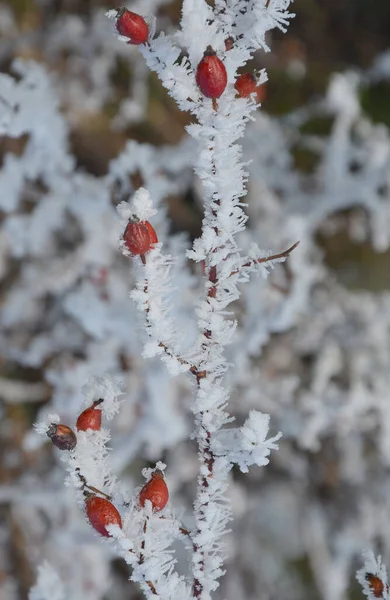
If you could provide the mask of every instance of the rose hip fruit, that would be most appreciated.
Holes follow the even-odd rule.
[[[123,240],[126,247],[132,255],[139,255],[144,254],[151,249],[152,244],[154,243],[151,238],[151,233],[149,228],[145,222],[139,222],[129,221],[123,235]],[[157,236],[154,231],[155,238]]]
[[[256,98],[257,102],[261,102],[265,99],[266,93],[266,88],[265,84],[259,85],[257,77],[252,73],[242,73],[237,79],[234,86],[237,92],[239,97],[243,98],[247,98],[250,94],[256,93]]]
[[[169,498],[169,491],[161,471],[157,471],[152,474],[150,481],[145,484],[139,494],[139,502],[142,507],[145,506],[145,503],[148,499],[152,504],[154,512],[160,512],[166,505]]]
[[[51,423],[48,428],[46,432],[48,436],[51,440],[54,445],[61,450],[70,450],[74,449],[77,443],[77,439],[75,434],[72,429],[65,425],[59,424]]]
[[[86,514],[91,525],[98,533],[105,537],[110,537],[110,535],[106,528],[107,525],[118,525],[122,529],[122,522],[121,517],[117,509],[109,500],[91,494],[87,499],[85,503]]]
[[[120,35],[129,38],[129,44],[135,45],[139,45],[147,42],[149,33],[149,28],[144,18],[136,13],[123,8],[118,12],[116,23],[116,27]]]
[[[199,62],[196,73],[196,81],[202,93],[205,97],[215,99],[220,97],[226,88],[227,82],[227,74],[226,69],[222,61],[217,56],[211,46],[208,46],[201,61]]]
[[[95,407],[102,403],[102,399],[94,402],[91,406],[84,410],[79,416],[76,422],[76,427],[78,431],[86,431],[89,429],[97,431],[101,429],[102,413],[101,409]]]

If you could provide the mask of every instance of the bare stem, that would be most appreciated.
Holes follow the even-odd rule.
[[[269,262],[280,259],[287,258],[294,249],[299,245],[300,241],[297,241],[290,247],[286,250],[277,254],[271,255],[267,257],[261,257],[257,259],[253,259],[242,264],[240,268],[235,270],[230,273],[230,277],[240,272],[244,268],[248,268],[256,264],[260,264]]]
[[[113,497],[103,492],[97,488],[88,484],[86,478],[81,473],[79,468],[76,468],[76,471],[79,478],[83,485],[83,488],[87,488],[91,491],[97,494],[99,494],[106,498],[106,499],[111,501]]]

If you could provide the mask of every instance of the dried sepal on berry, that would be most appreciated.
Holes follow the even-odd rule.
[[[51,439],[52,443],[60,450],[73,450],[77,443],[77,438],[75,434],[71,428],[65,425],[61,424],[51,423],[46,431],[47,436]]]
[[[127,44],[138,45],[143,44],[147,42],[149,34],[149,28],[144,18],[140,15],[124,8],[118,9],[116,20],[116,26],[118,33],[129,40]]]
[[[92,527],[101,535],[105,537],[110,537],[110,535],[106,528],[109,525],[117,525],[122,529],[122,522],[121,517],[116,507],[107,499],[92,494],[88,494],[85,503],[85,509],[87,517]]]
[[[152,503],[153,511],[158,512],[162,510],[167,504],[169,497],[169,492],[162,472],[157,469],[152,475],[150,480],[142,487],[139,496],[139,504],[144,508],[146,501],[150,501]]]
[[[130,220],[127,225],[123,237],[123,242],[128,251],[133,255],[142,255],[149,251],[152,247],[152,245],[158,241],[156,232],[148,221],[141,222],[141,221]]]
[[[100,405],[103,401],[103,399],[99,399],[81,413],[78,418],[76,422],[76,427],[78,431],[86,431],[89,429],[97,431],[101,429],[102,415],[102,410],[96,407]]]
[[[226,88],[227,82],[227,72],[224,63],[217,57],[216,53],[211,46],[208,46],[201,60],[198,65],[196,73],[196,82],[204,96],[208,98],[216,99],[220,97]]]

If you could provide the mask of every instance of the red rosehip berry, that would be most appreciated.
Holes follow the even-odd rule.
[[[134,255],[140,255],[144,254],[151,249],[152,244],[157,240],[157,236],[152,226],[147,224],[149,222],[139,222],[129,221],[123,235],[123,241],[128,250]]]
[[[121,517],[117,509],[109,500],[93,495],[91,495],[86,499],[85,506],[87,516],[90,523],[95,530],[104,537],[110,537],[110,535],[106,528],[107,525],[118,525],[122,529],[122,522]]]
[[[116,23],[116,27],[120,35],[129,38],[129,44],[138,45],[148,42],[149,29],[145,19],[141,16],[124,8],[121,8],[118,13]]]
[[[96,401],[89,407],[82,412],[79,416],[76,422],[76,427],[78,431],[86,431],[89,429],[97,431],[101,429],[102,414],[102,410],[95,407],[104,401],[100,399],[101,400]]]
[[[59,424],[51,423],[48,428],[46,432],[48,436],[51,440],[54,445],[61,450],[70,450],[74,449],[77,443],[77,439],[75,434],[72,429],[65,425]]]
[[[376,598],[381,598],[383,597],[384,587],[385,587],[383,581],[377,576],[372,573],[366,573],[365,576],[366,581],[368,581],[370,589],[373,594]],[[387,592],[389,586],[387,584]]]
[[[258,81],[256,77],[253,73],[242,73],[237,79],[234,86],[237,92],[239,97],[243,98],[247,98],[250,94],[256,93],[256,98],[257,102],[262,102],[265,98],[266,94],[265,93],[265,84],[258,85]]]
[[[145,506],[145,503],[148,499],[152,504],[154,512],[160,512],[166,505],[169,498],[169,491],[161,471],[157,471],[152,474],[150,481],[145,484],[139,494],[139,502],[142,507]]]
[[[215,99],[220,97],[226,88],[227,82],[227,74],[226,69],[222,61],[217,56],[211,46],[208,46],[201,61],[199,62],[196,73],[196,81],[203,95],[209,98]]]
[[[256,91],[257,83],[256,76],[252,73],[242,73],[237,79],[234,86],[239,96],[240,97],[245,98]]]

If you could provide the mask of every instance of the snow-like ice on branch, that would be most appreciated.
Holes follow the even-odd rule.
[[[218,579],[223,573],[223,555],[220,543],[232,514],[226,500],[227,477],[232,462],[237,462],[244,471],[252,464],[267,464],[269,451],[276,446],[277,437],[265,442],[268,429],[268,417],[252,412],[244,428],[218,433],[221,427],[232,420],[227,410],[229,391],[224,381],[224,376],[229,367],[223,348],[232,340],[237,325],[227,312],[229,305],[239,298],[238,282],[246,279],[242,268],[258,264],[252,250],[250,256],[242,256],[235,236],[244,230],[246,221],[242,200],[245,195],[247,176],[242,158],[242,148],[238,142],[257,107],[252,97],[237,99],[234,84],[238,69],[246,64],[255,49],[266,48],[265,33],[276,26],[283,30],[291,16],[287,11],[290,2],[286,0],[251,2],[245,1],[216,3],[213,9],[208,3],[184,0],[180,30],[174,36],[163,33],[140,47],[148,66],[155,71],[180,108],[191,112],[198,122],[187,127],[188,132],[197,141],[198,149],[195,171],[202,183],[204,213],[201,237],[195,241],[187,257],[203,262],[205,271],[204,292],[196,308],[198,336],[193,348],[184,352],[163,297],[169,285],[169,258],[163,259],[160,247],[154,248],[142,256],[137,286],[132,296],[143,314],[150,341],[143,354],[151,356],[159,352],[173,375],[187,369],[195,376],[198,387],[197,397],[192,405],[200,465],[197,496],[195,502],[195,524],[192,564],[194,597],[207,600],[218,585]],[[213,71],[202,65],[203,60],[213,61]],[[122,208],[121,212],[130,218],[131,209]],[[210,73],[219,73],[219,80],[212,81]],[[138,205],[139,195],[132,202]],[[228,440],[231,444],[221,449]]]

